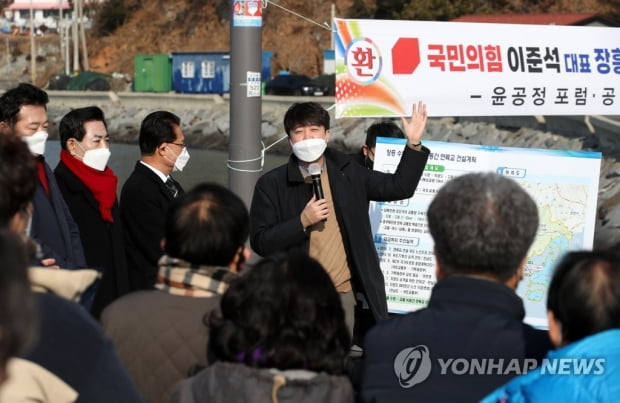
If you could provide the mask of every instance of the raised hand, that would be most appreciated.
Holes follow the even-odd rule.
[[[408,121],[405,117],[401,117],[404,131],[408,140],[408,144],[412,146],[420,144],[427,120],[427,115],[426,106],[421,100],[418,103],[413,105],[411,118]]]

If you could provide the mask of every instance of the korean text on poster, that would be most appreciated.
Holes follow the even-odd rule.
[[[547,324],[546,293],[554,266],[565,250],[592,249],[595,222],[601,154],[594,152],[549,150],[483,146],[429,141],[423,142],[431,151],[425,171],[413,197],[407,200],[383,203],[372,202],[369,211],[374,238],[384,276],[389,310],[393,312],[406,312],[418,309],[427,305],[435,279],[435,261],[433,253],[433,242],[427,227],[426,210],[438,189],[451,178],[470,172],[492,171],[514,179],[535,199],[539,210],[540,224],[536,238],[528,256],[523,278],[517,291],[525,303],[526,321],[534,325],[543,327]],[[384,172],[395,172],[404,146],[405,139],[377,138],[374,168]]]
[[[336,117],[369,116],[407,116],[417,101],[423,100],[435,116],[575,115],[618,115],[620,111],[620,28],[599,27],[412,21],[352,20],[337,19],[336,24]]]

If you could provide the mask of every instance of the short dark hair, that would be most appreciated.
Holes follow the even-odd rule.
[[[24,241],[16,234],[6,229],[0,229],[0,335],[0,368],[4,369],[6,362],[12,357],[19,355],[32,340],[34,327],[34,302],[30,289],[30,285],[27,271],[28,267],[28,257]]]
[[[84,124],[91,121],[102,121],[107,130],[104,112],[98,106],[88,106],[90,107],[78,108],[73,110],[66,114],[61,120],[59,124],[59,135],[62,148],[66,150],[67,148],[67,141],[72,138],[74,138],[78,141],[82,141],[86,131],[84,127]]]
[[[0,134],[0,228],[7,227],[12,217],[19,211],[25,211],[34,196],[37,175],[35,158],[30,152],[27,145],[18,137],[14,135],[4,135]]]
[[[366,136],[365,145],[370,148],[374,148],[376,145],[376,138],[378,137],[401,138],[405,138],[405,135],[398,125],[391,121],[387,120],[382,120],[384,121],[377,122],[368,127],[366,132]]]
[[[286,133],[290,136],[291,131],[301,126],[312,126],[310,125],[322,126],[328,131],[330,127],[330,117],[328,112],[319,104],[315,102],[305,102],[301,103],[295,103],[289,107],[284,117],[284,126]]]
[[[590,335],[613,328],[620,328],[620,255],[614,251],[579,251],[566,253],[556,266],[549,288],[547,299],[547,307],[561,324],[563,342],[570,343],[580,340]]]
[[[241,362],[251,367],[287,369],[306,369],[318,372],[324,371],[330,374],[341,374],[344,370],[345,360],[349,350],[349,336],[339,295],[325,270],[317,261],[300,251],[292,251],[287,254],[277,254],[263,259],[232,283],[221,299],[221,317],[214,315],[210,321],[209,351],[220,361]]]
[[[539,222],[537,206],[531,196],[515,181],[495,173],[470,173],[453,178],[440,188],[427,210],[429,229],[435,245],[435,249],[447,273],[476,274],[484,273],[492,275],[502,281],[509,279],[517,270],[535,238]]]
[[[176,136],[173,129],[180,124],[180,118],[176,115],[167,111],[155,111],[145,117],[141,124],[139,135],[139,146],[142,155],[152,155],[159,146],[163,143],[175,142]]]
[[[17,121],[17,117],[22,106],[27,105],[37,105],[45,107],[49,101],[47,93],[35,86],[27,83],[20,83],[17,87],[7,90],[0,98],[0,121],[4,121],[9,127],[13,127]]]
[[[198,185],[188,192],[176,198],[169,208],[167,213],[165,225],[165,252],[170,256],[182,259],[196,265],[227,266],[231,263],[238,251],[246,242],[249,231],[249,220],[247,208],[243,202],[235,193],[220,185],[212,183],[204,183]]]

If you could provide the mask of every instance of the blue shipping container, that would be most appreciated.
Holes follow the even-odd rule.
[[[230,56],[228,52],[172,52],[172,82],[174,91],[182,93],[204,93],[222,94],[230,92]]]

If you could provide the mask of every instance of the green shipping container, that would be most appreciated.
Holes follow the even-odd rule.
[[[139,92],[170,92],[172,89],[172,57],[168,54],[151,54],[149,55],[136,55],[134,59],[134,91]]]

